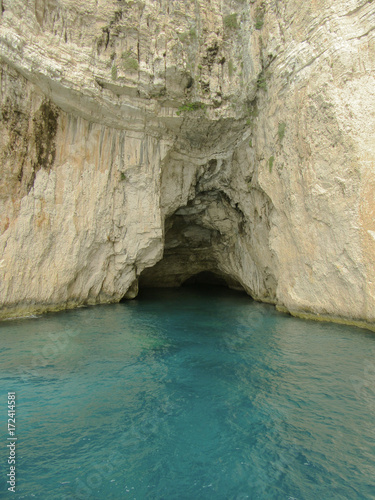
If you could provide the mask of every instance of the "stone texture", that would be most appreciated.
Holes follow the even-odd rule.
[[[359,323],[374,329],[375,311],[375,202],[375,148],[373,138],[375,126],[375,2],[359,0],[300,2],[219,0],[187,2],[139,0],[33,0],[1,0],[0,13],[1,94],[0,153],[0,315],[4,317],[131,298],[137,295],[139,276],[141,285],[178,286],[195,274],[210,271],[259,300],[267,301],[292,314]]]

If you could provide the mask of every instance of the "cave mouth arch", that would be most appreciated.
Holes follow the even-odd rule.
[[[153,266],[144,269],[139,276],[138,285],[139,289],[148,288],[176,288],[182,286],[194,285],[199,286],[204,285],[219,286],[244,291],[243,287],[237,279],[229,273],[224,271],[222,263],[231,251],[230,242],[234,234],[238,235],[239,228],[237,219],[230,220],[226,215],[228,211],[233,211],[226,197],[219,191],[212,191],[199,194],[185,206],[181,207],[165,219],[164,242],[164,251],[162,259]],[[224,227],[222,220],[226,221]]]

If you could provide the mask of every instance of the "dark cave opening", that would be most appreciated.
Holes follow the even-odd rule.
[[[238,246],[244,234],[244,217],[242,212],[224,191],[215,189],[202,189],[197,185],[191,199],[171,213],[166,213],[164,221],[164,235],[163,256],[159,261],[142,269],[123,299],[133,299],[144,289],[172,289],[192,287],[199,289],[210,287],[223,290],[230,289],[250,294],[241,281],[241,258],[238,254]],[[213,168],[216,173],[217,162],[213,160],[209,162],[210,174]]]
[[[208,285],[225,287],[229,286],[225,279],[221,276],[215,273],[208,271],[204,271],[192,276],[185,281],[182,285],[183,287],[190,286]]]
[[[238,282],[227,276],[218,272],[208,271],[203,271],[191,276],[182,283],[174,286],[164,286],[158,283],[152,283],[140,280],[139,289],[136,298],[138,300],[151,300],[157,297],[164,296],[168,301],[171,297],[180,298],[185,297],[200,296],[205,297],[207,294],[214,297],[221,297],[236,294],[245,295],[250,298],[242,286]]]
[[[244,290],[237,280],[222,269],[222,262],[231,250],[228,244],[227,236],[216,220],[214,223],[207,214],[217,212],[223,204],[229,205],[227,201],[220,192],[205,192],[198,195],[185,206],[181,207],[165,219],[165,230],[163,258],[153,266],[144,269],[139,277],[138,283],[139,289],[148,288],[177,288],[181,286],[198,286],[207,285],[225,287],[238,290]]]
[[[198,288],[204,286],[227,288],[240,291],[245,291],[241,284],[233,278],[223,273],[216,268],[212,270],[205,270],[192,274],[187,270],[189,276],[172,282],[169,276],[164,275],[164,279],[158,279],[158,271],[154,272],[154,268],[149,268],[139,277],[138,286],[139,290],[151,288],[169,288],[190,287],[194,287]],[[162,261],[155,265],[156,269],[167,267],[169,266]]]

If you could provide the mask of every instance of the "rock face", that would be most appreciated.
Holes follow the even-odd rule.
[[[355,322],[374,329],[375,313],[375,141],[375,3],[371,0],[313,1],[197,0],[193,2],[155,0],[0,0],[1,107],[0,160],[0,300],[2,317],[113,301],[136,296],[139,286],[177,286],[198,273],[210,272],[258,300],[267,301],[292,314]]]

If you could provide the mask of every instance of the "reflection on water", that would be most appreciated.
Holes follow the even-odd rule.
[[[131,302],[48,315],[41,318],[0,323],[0,373],[3,402],[8,390],[17,392],[17,498],[66,499],[299,499],[374,499],[375,456],[375,356],[375,335],[356,328],[302,321],[279,314],[270,306],[253,302],[241,293],[210,289],[199,291],[186,288],[179,290],[154,290]],[[5,451],[3,446],[2,477],[7,473]],[[4,402],[4,444],[6,426]],[[7,492],[4,480],[1,496]]]

